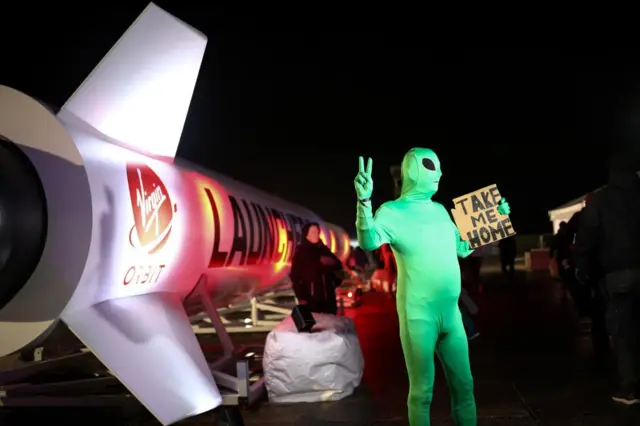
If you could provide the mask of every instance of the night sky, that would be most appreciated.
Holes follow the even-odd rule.
[[[606,182],[606,153],[612,141],[611,126],[613,115],[640,75],[638,49],[539,49],[447,47],[445,40],[407,32],[409,11],[362,27],[358,21],[303,14],[293,20],[285,14],[252,9],[230,11],[215,2],[161,2],[156,3],[206,34],[209,41],[178,155],[307,207],[352,232],[356,215],[353,183],[359,155],[374,157],[374,207],[394,196],[389,167],[400,162],[405,151],[414,146],[432,147],[441,158],[444,175],[436,199],[450,208],[452,198],[495,182],[511,204],[513,224],[519,233],[550,232],[547,211]],[[109,7],[93,3],[81,10],[78,3],[57,3],[39,8],[35,21],[28,5],[3,14],[0,84],[12,86],[55,106],[61,106],[147,4],[143,1],[130,1],[127,6]]]

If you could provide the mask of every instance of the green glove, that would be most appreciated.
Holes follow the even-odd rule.
[[[503,197],[500,201],[497,209],[500,214],[505,215],[509,215],[511,211],[510,210],[510,206],[508,202],[505,201],[507,200]]]
[[[364,161],[363,157],[359,157],[359,171],[354,181],[354,184],[358,200],[359,201],[368,201],[371,197],[373,190],[372,169],[372,159],[369,157],[366,168],[366,170],[364,166]]]

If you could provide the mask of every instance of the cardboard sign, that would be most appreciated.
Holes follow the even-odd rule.
[[[468,241],[472,249],[489,244],[512,236],[516,234],[511,223],[509,216],[500,214],[497,208],[502,197],[501,196],[496,185],[494,184],[457,198],[453,200],[454,204],[454,208],[452,212],[455,222],[460,232],[462,239]]]

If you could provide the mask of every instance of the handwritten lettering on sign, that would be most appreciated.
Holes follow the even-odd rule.
[[[516,234],[508,215],[503,215],[498,212],[498,208],[501,197],[497,186],[494,184],[460,197],[453,200],[455,206],[452,212],[455,222],[460,232],[462,239],[468,241],[472,249],[489,244],[512,236]]]

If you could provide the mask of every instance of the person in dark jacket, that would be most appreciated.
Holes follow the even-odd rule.
[[[292,262],[290,277],[292,281],[294,292],[300,303],[307,305],[311,312],[337,314],[336,293],[336,287],[340,285],[339,272],[343,269],[340,261],[320,239],[320,226],[316,223],[309,223],[304,225],[301,232],[303,239],[296,249]]]
[[[612,397],[614,401],[630,405],[640,403],[640,222],[640,155],[636,153],[624,152],[612,158],[608,185],[594,194],[583,211],[577,236],[574,258],[577,278],[581,283],[588,283],[591,279],[593,265],[597,264],[602,274],[607,295],[607,328],[614,341],[617,360],[620,385]]]
[[[509,281],[513,281],[515,277],[515,260],[517,252],[517,247],[515,238],[513,236],[498,241],[500,252],[501,267],[503,274]]]
[[[581,317],[589,317],[591,321],[591,337],[597,370],[607,370],[610,360],[610,346],[606,323],[606,301],[603,281],[604,276],[597,258],[591,257],[587,262],[582,264],[583,269],[587,268],[589,272],[582,282],[577,279],[576,270],[577,240],[583,218],[584,209],[575,213],[568,222],[566,231],[569,248],[569,256],[567,260],[567,267],[564,272],[564,278],[565,285],[572,297]],[[594,193],[588,193],[584,200],[585,208],[592,202]]]
[[[591,258],[588,267],[591,272],[588,282],[582,283],[576,278],[576,269],[575,260],[577,247],[575,243],[580,226],[582,216],[584,209],[574,213],[567,224],[566,230],[569,253],[567,261],[567,266],[564,272],[564,282],[577,308],[580,317],[589,317],[592,306],[592,290],[599,279],[596,275],[594,265],[597,265],[597,259]],[[593,197],[590,193],[585,199],[585,208]]]
[[[573,238],[569,236],[568,226],[567,222],[562,221],[559,225],[558,232],[553,237],[550,246],[549,254],[550,258],[555,260],[558,275],[564,287],[564,291],[563,295],[566,299],[568,293],[570,295],[570,288],[568,284],[568,275],[571,247],[573,244]]]
[[[549,256],[557,261],[558,274],[563,280],[566,270],[568,267],[568,262],[570,255],[570,247],[574,240],[569,238],[568,225],[565,221],[560,223],[558,231],[553,237],[550,246]]]

